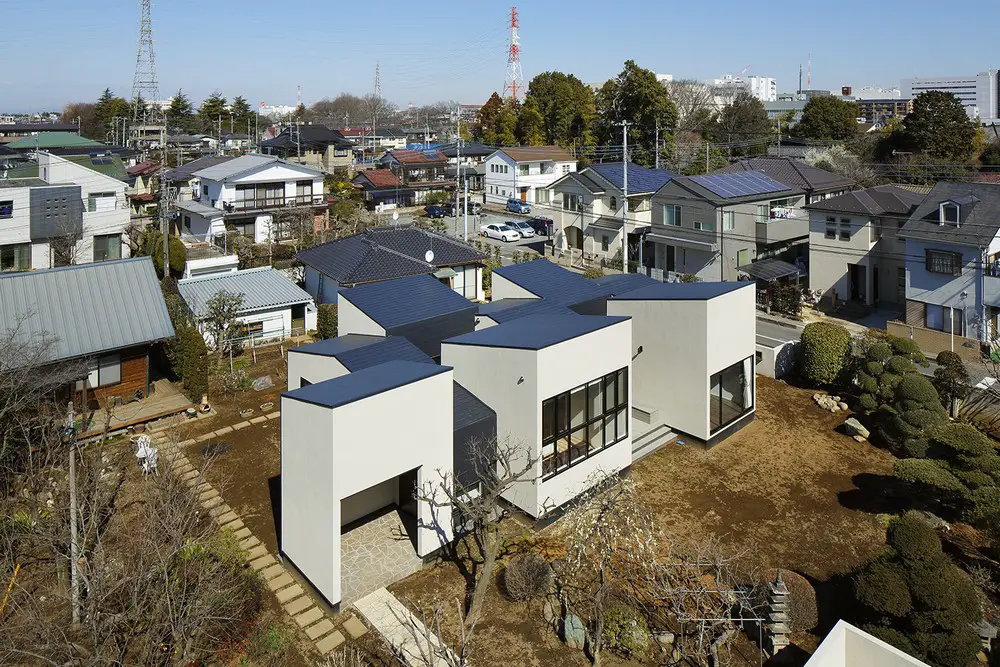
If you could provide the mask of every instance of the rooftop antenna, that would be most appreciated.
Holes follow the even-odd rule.
[[[519,25],[519,15],[516,6],[512,6],[510,22],[510,41],[508,57],[507,73],[503,91],[505,97],[509,91],[512,98],[517,102],[519,94],[523,94],[525,86],[520,58]]]
[[[811,53],[809,53],[807,62],[808,64],[807,79],[807,90],[811,90]]]
[[[801,62],[799,65],[798,86],[798,94],[801,95],[802,91],[802,78],[803,70]]]

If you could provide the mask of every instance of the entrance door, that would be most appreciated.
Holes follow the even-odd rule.
[[[305,304],[300,304],[291,306],[291,325],[293,330],[304,330],[305,324],[305,311],[306,307]]]
[[[417,513],[417,501],[415,496],[417,488],[417,475],[418,469],[414,469],[403,474],[398,477],[398,502],[401,512],[411,517],[416,517]]]
[[[520,191],[520,200],[523,202],[527,202],[527,196],[528,188],[521,188]]]
[[[570,226],[565,229],[568,247],[572,249],[583,250],[583,232],[577,227]]]
[[[857,300],[861,298],[863,293],[863,287],[862,282],[864,277],[860,266],[856,264],[849,264],[848,267],[850,287],[850,300]]]
[[[878,303],[879,299],[879,269],[877,265],[872,268],[873,273],[872,284],[873,295],[872,293],[873,303]]]

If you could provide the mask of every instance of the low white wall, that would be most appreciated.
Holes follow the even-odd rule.
[[[304,379],[313,384],[344,375],[350,372],[335,357],[297,352],[294,348],[287,351],[287,389],[291,391],[300,388]]]
[[[755,365],[755,372],[768,377],[780,379],[791,373],[794,369],[798,345],[798,341],[789,341],[773,347],[757,344],[756,351],[760,358]]]
[[[491,287],[492,300],[495,301],[506,298],[538,298],[537,295],[518,285],[498,274],[494,271],[491,277],[492,284]]]

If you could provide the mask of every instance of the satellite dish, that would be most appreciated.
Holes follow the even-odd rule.
[[[393,212],[392,215],[392,219],[395,221],[399,219],[399,213],[397,212]]]
[[[425,261],[428,263],[432,263],[434,258],[434,253],[432,250],[428,250],[425,254]]]

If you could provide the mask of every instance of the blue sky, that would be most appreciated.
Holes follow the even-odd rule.
[[[679,77],[714,78],[752,66],[748,73],[776,77],[780,91],[795,90],[799,66],[811,52],[813,88],[839,89],[843,85],[897,86],[905,76],[973,74],[1000,64],[985,26],[993,11],[985,0],[962,0],[948,4],[926,0],[816,0],[809,3],[724,1],[705,2],[532,0],[520,2],[522,63],[525,80],[546,69],[571,72],[587,82],[602,81],[616,74],[628,57],[644,67]],[[282,3],[244,0],[153,0],[153,26],[161,98],[183,88],[197,103],[216,88],[229,98],[242,93],[253,104],[294,104],[299,83],[306,104],[344,91],[362,94],[372,91],[376,60],[381,63],[383,95],[401,106],[451,99],[470,103],[483,101],[504,82],[510,3],[493,0],[450,2],[300,0]],[[3,33],[0,52],[0,111],[59,109],[67,102],[94,100],[106,86],[127,98],[131,93],[139,12],[137,0],[0,0]]]

